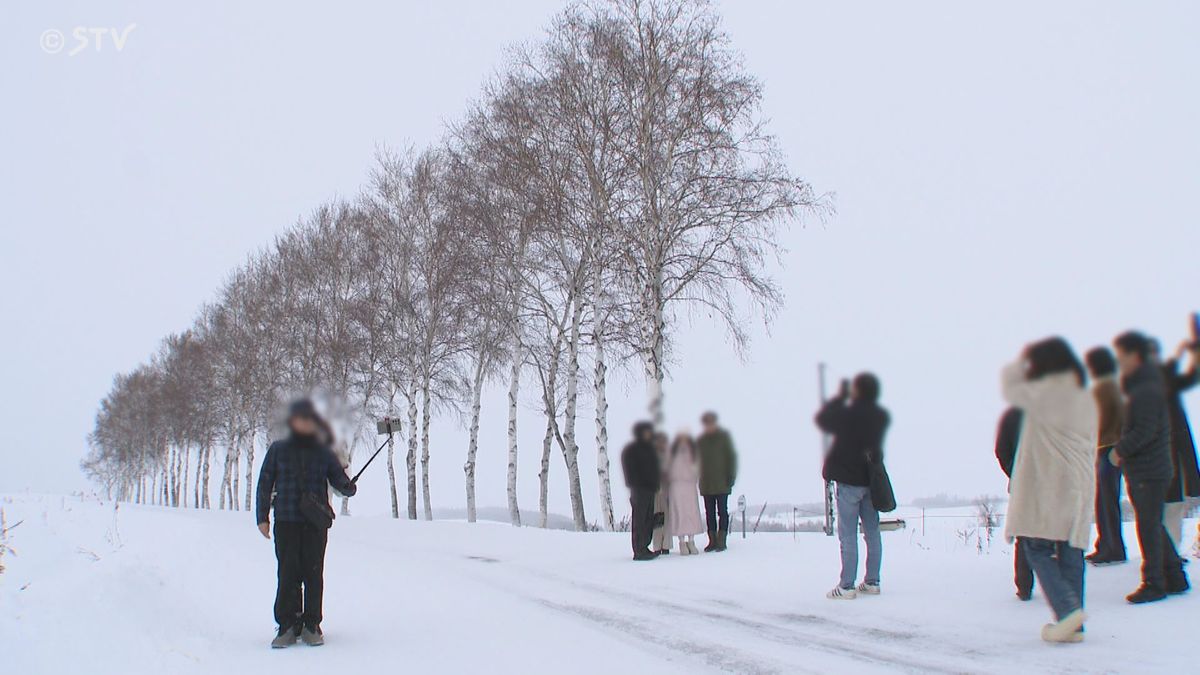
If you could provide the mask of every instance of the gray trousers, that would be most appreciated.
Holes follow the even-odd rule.
[[[857,574],[858,562],[858,548],[857,535],[860,522],[867,551],[865,583],[876,585],[880,582],[882,547],[879,525],[879,513],[873,506],[869,488],[842,484],[837,484],[837,493],[838,531],[841,553],[841,568],[840,586],[844,589],[854,588]]]

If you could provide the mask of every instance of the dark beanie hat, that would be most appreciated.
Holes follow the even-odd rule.
[[[307,418],[316,421],[321,420],[312,401],[308,399],[300,399],[295,401],[289,406],[288,415],[289,420],[294,418],[301,417]]]

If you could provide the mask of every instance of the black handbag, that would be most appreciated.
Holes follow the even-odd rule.
[[[872,504],[877,511],[887,513],[894,511],[897,506],[895,496],[890,478],[882,461],[868,458],[870,484],[869,488]]]
[[[335,515],[333,510],[329,505],[327,498],[320,497],[307,489],[307,479],[308,475],[306,462],[307,450],[300,448],[300,483],[301,497],[299,505],[300,512],[309,523],[319,529],[331,529]]]

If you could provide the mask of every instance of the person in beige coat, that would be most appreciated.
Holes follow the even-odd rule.
[[[1084,610],[1084,551],[1091,537],[1095,490],[1094,467],[1097,430],[1097,407],[1086,387],[1086,372],[1068,343],[1061,338],[1051,338],[1029,345],[1021,359],[1003,369],[1002,390],[1006,401],[1024,411],[1024,423],[1013,468],[1005,534],[1008,539],[1019,539],[1057,621],[1042,628],[1042,639],[1053,642],[1077,642],[1083,639]]]

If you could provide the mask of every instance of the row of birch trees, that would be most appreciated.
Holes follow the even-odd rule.
[[[580,406],[592,405],[601,527],[614,527],[607,413],[609,369],[644,378],[649,417],[662,422],[664,381],[678,327],[695,314],[724,323],[735,351],[745,346],[747,318],[770,318],[782,299],[767,270],[779,252],[776,232],[792,219],[825,209],[825,201],[788,170],[761,113],[762,85],[745,71],[710,2],[699,0],[616,0],[575,3],[556,16],[541,39],[512,50],[505,64],[439,143],[424,149],[380,150],[360,195],[324,203],[235,271],[187,330],[167,337],[149,361],[116,379],[97,413],[84,470],[115,497],[139,502],[211,508],[215,488],[217,508],[251,509],[254,455],[278,432],[278,410],[291,395],[318,391],[341,423],[337,449],[348,463],[370,449],[378,416],[406,417],[401,488],[393,448],[387,451],[393,516],[432,519],[430,422],[438,414],[459,413],[470,431],[467,448],[436,447],[438,452],[463,452],[468,519],[474,521],[480,410],[485,387],[508,388],[508,504],[513,525],[523,522],[517,500],[517,465],[530,451],[517,443],[518,416],[530,401],[541,418],[539,525],[546,526],[552,459],[562,456],[575,527],[587,528],[579,461],[587,432],[579,428]]]

